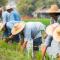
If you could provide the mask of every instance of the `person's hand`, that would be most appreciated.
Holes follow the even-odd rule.
[[[27,43],[27,42],[28,41],[24,42],[22,46],[21,47],[23,51],[26,47]]]
[[[43,43],[41,46],[42,58],[44,58],[46,52],[46,48],[47,48]]]
[[[21,49],[24,50],[25,48],[24,44],[23,46],[22,44]]]
[[[9,38],[13,38],[13,35],[10,35]]]

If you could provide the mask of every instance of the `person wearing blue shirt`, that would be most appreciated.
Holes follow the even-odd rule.
[[[8,37],[9,33],[7,27],[6,29],[6,24],[9,20],[9,18],[10,14],[6,11],[5,10],[2,14],[2,18],[3,22],[5,25],[5,30],[3,34],[4,39],[6,37]]]
[[[41,31],[44,31],[45,29],[45,25],[40,22],[28,22],[26,23],[21,21],[20,23],[15,24],[11,32],[12,33],[11,37],[17,34],[19,34],[23,35],[24,41],[21,46],[24,51],[24,47],[25,49],[26,47],[28,54],[29,52],[30,51],[33,53],[33,51],[38,51],[40,46],[42,43],[42,35]],[[32,50],[30,50],[30,49],[31,49]],[[32,55],[33,55],[34,54],[32,54]]]
[[[10,15],[11,20],[20,21],[21,19],[20,14],[14,9],[11,13],[11,17]]]
[[[6,23],[7,31],[8,32],[5,32],[8,36],[11,35],[11,29],[13,28],[14,24],[20,22],[21,20],[21,19],[18,13],[16,13],[18,12],[14,10],[12,6],[8,5],[6,7],[7,12],[6,10],[3,14],[3,22]],[[19,35],[19,34],[15,36],[16,43],[17,42],[20,40]]]
[[[24,42],[22,46],[24,48],[25,44],[27,43],[27,48],[30,44],[29,44],[30,42],[33,42],[33,50],[39,50],[39,47],[41,44],[42,43],[42,35],[41,32],[42,30],[45,30],[45,25],[39,22],[28,22],[28,23],[26,23],[25,27],[24,27],[23,33],[24,33]],[[28,42],[28,43],[27,42]]]

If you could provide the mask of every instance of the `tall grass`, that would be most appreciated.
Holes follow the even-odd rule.
[[[50,19],[46,18],[36,18],[32,19],[26,19],[23,21],[28,22],[41,22],[46,25],[46,26],[50,24]]]
[[[27,52],[22,50],[20,44],[12,43],[14,44],[10,45],[1,40],[0,41],[0,60],[32,60],[31,55],[29,55],[29,57]]]
[[[25,51],[22,50],[20,44],[12,43],[14,44],[10,45],[1,40],[0,41],[0,60],[42,60],[42,56],[41,51],[37,51],[36,54],[34,51],[34,55],[35,55],[33,59],[30,51],[29,56],[27,52],[28,51],[23,50]],[[47,54],[46,53],[45,60],[52,60],[51,57],[47,56],[49,55]]]
[[[28,56],[27,50],[26,52],[24,49],[24,52],[21,48],[20,43],[18,44],[14,42],[12,45],[10,45],[1,40],[0,41],[0,60],[42,60],[42,56],[41,51],[35,52],[37,53],[33,52],[35,53],[34,56],[35,54],[34,58],[32,58],[31,53],[31,51]],[[43,18],[38,18],[40,19],[35,19],[25,20],[23,21],[27,22],[31,21],[36,22],[38,21],[41,22],[47,26],[48,24],[49,26],[50,20],[49,19]],[[47,53],[45,59],[46,60],[51,60],[51,59],[48,55]],[[0,32],[1,35],[3,33],[1,32]]]

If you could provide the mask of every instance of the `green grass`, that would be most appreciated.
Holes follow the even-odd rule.
[[[38,18],[34,19],[30,19],[29,20],[27,19],[23,21],[27,22],[41,22],[46,25],[46,26],[50,24],[50,19],[44,18]]]
[[[0,41],[0,60],[33,60],[30,52],[29,56],[28,53],[26,51],[22,51],[20,44],[14,43],[12,45],[8,45],[8,44],[1,40]],[[34,55],[35,55],[34,59],[37,60],[41,60],[42,58],[42,56],[41,51],[37,51]],[[46,54],[45,60],[51,60],[51,57],[48,56],[48,54]]]
[[[1,40],[0,41],[0,60],[32,60],[31,53],[28,57],[28,55],[26,51],[22,51],[20,44],[14,43],[11,45],[9,45]],[[25,22],[34,21],[32,22],[37,22],[37,21],[41,22],[47,26],[48,24],[49,26],[50,20],[46,18],[38,18],[36,19],[24,20]],[[39,50],[37,53],[36,51],[35,59],[37,60],[41,60],[42,58],[41,52]],[[51,59],[46,53],[46,60],[48,60],[48,58],[51,60]],[[1,32],[0,32],[1,35],[3,33]]]
[[[31,56],[29,54],[29,58],[27,52],[21,50],[23,49],[20,48],[20,44],[14,43],[12,45],[8,45],[8,44],[1,40],[0,41],[0,60],[32,60]]]

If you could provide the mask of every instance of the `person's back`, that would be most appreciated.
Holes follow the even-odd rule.
[[[32,40],[33,42],[33,46],[35,47],[36,45],[36,48],[33,48],[34,50],[38,50],[39,49],[39,45],[41,45],[42,41],[42,39],[41,30],[45,30],[45,25],[39,22],[30,22],[26,23],[24,31],[24,37],[25,41],[28,41],[28,45],[26,46],[29,46],[29,44]]]
[[[2,20],[2,12],[3,10],[1,6],[0,7],[0,23]]]
[[[11,35],[11,29],[13,28],[14,24],[18,23],[19,21],[20,23],[20,19],[18,18],[20,18],[18,14],[13,8],[13,6],[9,5],[6,6],[6,10],[10,15],[9,16],[9,20],[6,24],[6,26],[8,30],[9,35]],[[14,41],[18,42],[20,40],[19,35],[20,34],[16,35]]]
[[[4,39],[6,37],[8,37],[9,33],[7,27],[6,28],[6,23],[9,22],[10,17],[10,13],[6,12],[8,11],[3,11],[2,16],[3,23],[5,24],[5,30],[3,35]]]
[[[34,38],[40,37],[41,36],[41,32],[42,30],[45,30],[45,25],[39,22],[29,22],[26,25],[27,30],[28,28],[31,29],[29,30],[31,33],[32,34],[32,38],[34,37]],[[37,35],[40,34],[40,35]],[[30,30],[31,30],[31,31]]]
[[[2,14],[3,23],[6,23],[10,21],[10,13],[9,13],[6,11],[5,10]]]
[[[10,20],[20,21],[21,19],[20,14],[15,10],[13,10],[10,14]]]

